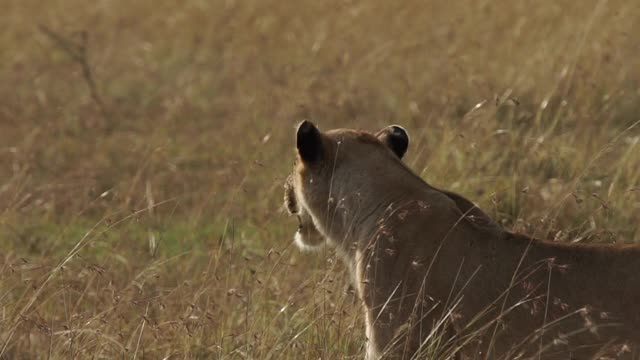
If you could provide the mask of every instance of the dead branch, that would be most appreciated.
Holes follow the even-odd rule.
[[[91,98],[98,107],[104,118],[104,120],[108,122],[110,118],[110,113],[98,92],[96,83],[90,64],[88,56],[88,35],[86,31],[82,31],[80,34],[81,38],[79,43],[73,41],[60,35],[54,31],[43,25],[39,25],[38,27],[40,31],[48,37],[52,42],[69,55],[72,60],[78,63],[81,67],[83,77],[89,89]]]

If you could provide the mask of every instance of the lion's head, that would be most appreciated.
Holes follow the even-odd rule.
[[[326,243],[327,239],[332,240],[333,228],[344,227],[344,217],[339,221],[334,217],[340,208],[346,208],[343,203],[346,199],[346,193],[359,189],[366,194],[366,185],[370,178],[371,169],[388,163],[387,158],[398,164],[406,152],[409,144],[409,137],[405,129],[396,125],[387,126],[374,134],[362,131],[338,129],[322,133],[311,121],[304,121],[298,125],[296,133],[296,162],[293,172],[286,180],[284,197],[285,207],[291,215],[297,216],[299,225],[295,237],[295,243],[302,249],[315,248]],[[350,193],[352,199],[360,194]]]

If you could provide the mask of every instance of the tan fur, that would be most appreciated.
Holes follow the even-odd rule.
[[[336,248],[356,279],[358,295],[364,302],[368,341],[366,359],[424,357],[421,352],[439,341],[452,354],[461,348],[467,358],[500,358],[589,359],[606,353],[629,359],[638,357],[640,338],[640,248],[635,246],[555,243],[510,233],[494,223],[487,215],[461,196],[434,188],[417,176],[374,135],[359,131],[340,129],[321,133],[322,159],[311,164],[298,159],[285,191],[288,210],[298,216],[314,247],[323,239]],[[308,237],[303,235],[298,240],[304,244]]]

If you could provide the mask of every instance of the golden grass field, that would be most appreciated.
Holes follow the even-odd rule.
[[[282,184],[294,160],[294,127],[301,119],[311,119],[323,129],[350,127],[376,130],[394,122],[405,126],[413,139],[405,161],[428,182],[471,198],[508,229],[562,241],[640,242],[640,8],[636,1],[381,1],[239,1],[5,0],[2,4],[0,48],[0,359],[361,359],[365,341],[361,311],[343,270],[331,250],[303,254],[291,245],[297,222],[282,213]]]

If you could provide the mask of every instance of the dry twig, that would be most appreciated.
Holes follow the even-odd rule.
[[[38,25],[39,30],[55,43],[56,45],[70,56],[72,60],[78,63],[81,67],[83,77],[89,89],[91,98],[99,108],[106,122],[110,119],[110,114],[104,102],[99,94],[93,73],[89,62],[88,53],[88,35],[87,31],[82,31],[80,34],[80,42],[78,43],[66,38],[54,31],[43,25]]]

